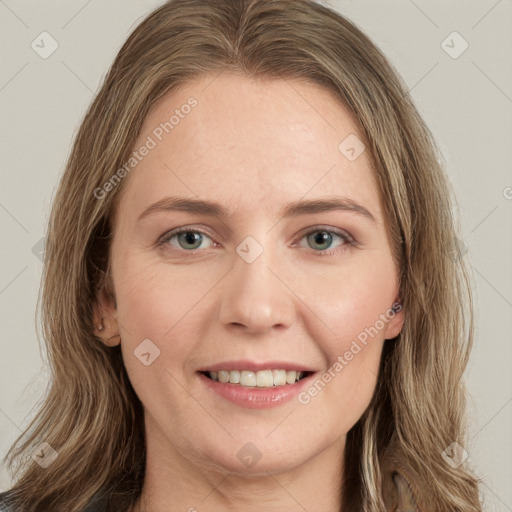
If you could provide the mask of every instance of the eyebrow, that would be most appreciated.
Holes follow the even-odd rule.
[[[320,213],[339,210],[357,213],[369,219],[374,223],[377,223],[376,219],[368,209],[356,203],[351,199],[343,197],[330,197],[326,198],[311,200],[301,200],[290,203],[284,206],[279,213],[280,217],[286,218],[303,215]],[[180,197],[166,197],[149,206],[139,217],[138,221],[155,212],[168,211],[180,211],[194,214],[198,214],[221,218],[227,218],[232,215],[226,208],[217,203],[211,201]]]

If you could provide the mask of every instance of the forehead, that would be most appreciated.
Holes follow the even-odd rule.
[[[239,208],[249,215],[256,210],[272,211],[274,205],[278,209],[284,202],[330,194],[344,195],[370,206],[376,217],[381,217],[381,205],[368,154],[365,150],[355,159],[347,158],[345,140],[359,152],[365,141],[353,115],[334,93],[320,86],[297,80],[260,80],[238,74],[222,73],[218,75],[205,75],[164,96],[155,106],[145,120],[134,149],[150,146],[126,180],[122,203],[138,211],[167,194],[210,199],[223,203],[233,212]]]

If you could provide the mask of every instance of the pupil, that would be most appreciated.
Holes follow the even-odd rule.
[[[332,237],[328,232],[324,231],[319,231],[321,232],[317,232],[314,236],[315,243],[322,244],[328,243],[327,244],[328,247],[332,238]]]
[[[190,232],[184,232],[186,233],[181,233],[181,236],[186,240],[184,241],[188,244],[194,244],[194,242],[200,241],[200,236],[198,233]]]

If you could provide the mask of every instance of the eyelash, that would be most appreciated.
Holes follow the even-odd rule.
[[[340,247],[333,250],[327,249],[322,251],[318,251],[311,249],[316,256],[328,256],[343,252],[347,250],[351,247],[357,247],[358,245],[354,238],[346,232],[342,230],[336,229],[326,226],[318,226],[308,231],[300,236],[299,241],[311,234],[321,232],[325,232],[336,235],[342,239],[344,243]],[[210,234],[203,230],[192,227],[181,227],[164,234],[158,241],[157,245],[164,248],[172,238],[182,233],[199,233],[206,236],[216,243]],[[174,250],[185,252],[192,255],[202,251],[201,249],[191,250],[172,248]],[[296,242],[292,245],[296,247]]]

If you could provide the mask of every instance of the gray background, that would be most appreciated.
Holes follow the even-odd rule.
[[[470,442],[466,447],[471,465],[482,478],[487,510],[512,511],[512,352],[511,348],[512,318],[512,152],[512,0],[433,1],[419,0],[333,0],[324,2],[351,19],[378,44],[404,78],[419,109],[433,133],[447,162],[447,171],[460,201],[466,257],[472,266],[477,318],[476,343],[467,372],[471,411]],[[159,1],[86,0],[56,1],[0,0],[1,73],[0,77],[1,151],[0,223],[2,234],[0,289],[0,453],[1,457],[32,416],[34,407],[41,400],[48,378],[36,333],[35,315],[41,270],[41,243],[50,203],[83,114],[126,36]],[[44,60],[30,45],[45,30],[59,43],[56,51]],[[8,487],[11,481],[5,469],[0,466],[0,491]],[[457,36],[445,39],[456,30],[469,45],[466,51],[454,59],[464,43]],[[46,38],[44,45],[47,51],[51,42]]]

